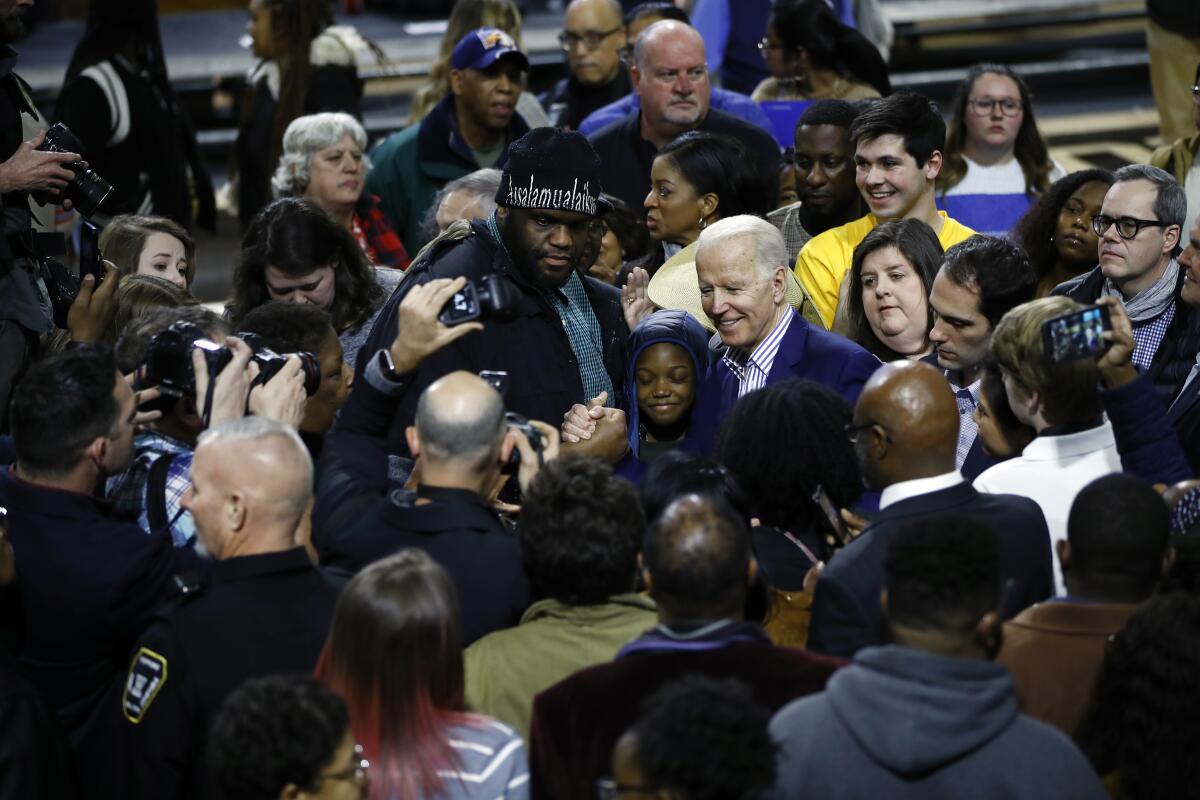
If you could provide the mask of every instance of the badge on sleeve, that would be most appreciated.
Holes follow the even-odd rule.
[[[123,714],[133,724],[138,724],[167,679],[167,660],[159,654],[145,647],[141,647],[135,655],[130,666],[123,696]]]

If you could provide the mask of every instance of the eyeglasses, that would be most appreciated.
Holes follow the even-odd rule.
[[[343,781],[353,781],[359,788],[366,788],[369,783],[369,761],[363,757],[363,749],[360,745],[356,744],[353,751],[355,760],[354,765],[335,772],[319,774],[317,778],[322,781],[326,780]]]
[[[894,441],[883,426],[876,422],[868,422],[856,425],[852,423],[844,426],[844,431],[848,439],[851,444],[857,444],[859,432],[871,428],[879,428],[883,433],[883,437],[889,444]]]
[[[1115,224],[1118,235],[1125,240],[1134,239],[1144,227],[1155,227],[1164,228],[1170,226],[1166,223],[1154,220],[1145,220],[1128,217],[1116,218],[1104,215],[1096,215],[1092,220],[1092,227],[1097,236],[1103,236],[1108,229]]]
[[[557,37],[562,51],[569,51],[582,43],[588,51],[595,51],[606,38],[624,29],[624,26],[619,26],[608,31],[588,31],[581,35],[565,31],[561,32]]]
[[[647,793],[653,793],[658,791],[658,787],[638,785],[620,784],[611,779],[598,779],[595,784],[597,800],[618,800],[621,794],[632,792]]]
[[[994,98],[972,98],[967,100],[967,105],[976,116],[987,116],[991,114],[994,108],[998,105],[1003,116],[1010,117],[1015,117],[1022,111],[1022,105],[1020,101],[1009,98],[998,99]]]

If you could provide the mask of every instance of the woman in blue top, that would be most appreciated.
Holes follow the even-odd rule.
[[[1050,158],[1045,144],[1038,130],[1028,88],[1018,74],[1005,64],[980,64],[971,68],[961,84],[955,98],[947,133],[943,167],[937,179],[937,207],[954,219],[980,233],[998,235],[1006,234],[1038,197],[1047,191],[1051,183],[1064,175],[1064,170]]]

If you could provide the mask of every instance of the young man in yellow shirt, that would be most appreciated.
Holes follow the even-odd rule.
[[[796,276],[809,294],[827,327],[832,327],[839,300],[839,289],[852,261],[854,250],[870,230],[883,221],[911,218],[919,219],[931,226],[945,250],[976,233],[937,210],[934,199],[934,183],[942,167],[946,128],[944,122],[927,98],[911,92],[899,92],[877,102],[859,115],[850,128],[850,137],[855,146],[856,184],[871,212],[865,216],[812,238],[800,252],[795,268]]]

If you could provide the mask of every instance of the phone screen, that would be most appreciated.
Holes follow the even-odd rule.
[[[103,278],[104,273],[102,257],[98,243],[98,230],[95,225],[88,221],[80,220],[81,228],[79,258],[79,275],[81,282],[85,275],[90,274],[94,276],[95,286],[99,285]]]
[[[1048,320],[1042,325],[1042,333],[1044,350],[1052,364],[1087,358],[1093,358],[1106,350],[1110,344],[1102,335],[1112,327],[1107,308],[1094,306],[1078,311]]]

